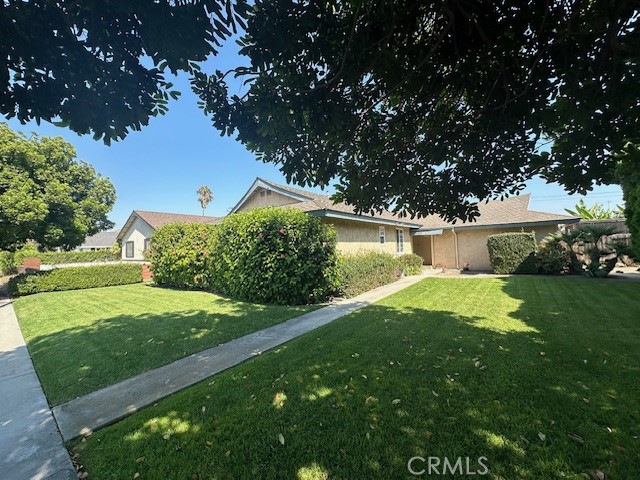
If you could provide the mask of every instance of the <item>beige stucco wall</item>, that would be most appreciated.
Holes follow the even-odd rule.
[[[292,198],[273,191],[268,196],[266,193],[267,191],[261,187],[258,187],[236,211],[243,211],[271,206],[281,206],[299,202]],[[261,197],[259,192],[265,192],[265,196]]]
[[[144,253],[144,240],[150,238],[154,232],[154,229],[152,228],[145,222],[137,217],[130,227],[124,233],[122,237],[122,260],[144,260],[143,251]],[[134,254],[133,258],[126,258],[126,242],[133,241],[134,243]]]
[[[429,236],[413,236],[412,243],[413,253],[417,254],[423,258],[423,263],[426,265],[432,265],[432,245],[431,245],[433,237]]]
[[[383,252],[391,254],[396,254],[396,226],[382,225],[366,222],[352,221],[324,217],[323,221],[328,224],[333,225],[337,232],[337,248],[339,252],[347,254],[355,254],[368,252],[372,251],[377,252]],[[404,254],[413,252],[409,228],[401,228],[404,232]],[[385,227],[386,236],[386,241],[384,245],[380,244],[379,237],[379,227]]]
[[[457,232],[458,240],[459,268],[461,268],[468,263],[470,270],[491,270],[491,268],[487,246],[487,237],[494,234],[512,232],[522,232],[523,228],[501,228],[499,229],[483,229],[463,230]],[[439,267],[448,268],[456,268],[455,249],[455,243],[454,234],[450,231],[445,231],[442,235],[434,237],[434,265]],[[557,226],[552,225],[548,226],[540,226],[533,229],[523,229],[527,232],[535,231],[536,239],[539,242],[550,233],[557,231]]]

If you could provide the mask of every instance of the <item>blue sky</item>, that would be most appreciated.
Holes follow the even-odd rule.
[[[79,159],[91,164],[104,176],[109,177],[116,188],[118,198],[110,217],[118,226],[122,226],[133,209],[196,214],[202,213],[195,192],[202,185],[208,185],[214,193],[214,199],[207,209],[207,215],[223,216],[232,208],[257,176],[284,184],[284,178],[275,165],[261,163],[239,143],[232,138],[220,136],[197,106],[197,97],[191,92],[186,76],[176,79],[174,87],[182,92],[180,99],[171,102],[167,115],[151,119],[150,124],[139,132],[132,132],[125,140],[114,143],[109,147],[89,136],[82,137],[68,130],[44,123],[39,126],[32,122],[24,126],[14,120],[8,122],[13,129],[27,133],[34,132],[44,136],[60,135],[76,147]],[[534,179],[528,183],[525,192],[532,194],[531,209],[551,212],[564,213],[564,208],[571,208],[581,197],[568,195],[560,185],[546,183],[540,179]],[[599,202],[612,207],[622,202],[621,189],[614,185],[596,187],[586,198],[587,204]],[[222,70],[235,65],[238,59],[231,43],[212,63]]]

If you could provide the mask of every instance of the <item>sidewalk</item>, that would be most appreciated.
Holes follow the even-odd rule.
[[[0,299],[0,473],[2,480],[25,480],[30,479],[65,480],[76,479],[76,474],[44,395],[20,330],[14,310],[9,300]]]
[[[171,394],[197,383],[213,375],[333,321],[343,316],[360,309],[418,282],[428,276],[440,271],[427,271],[422,275],[405,277],[394,283],[380,287],[351,299],[347,299],[268,328],[239,338],[222,345],[194,354],[159,368],[141,374],[56,407],[53,412],[64,439],[69,440],[115,422],[124,417]]]

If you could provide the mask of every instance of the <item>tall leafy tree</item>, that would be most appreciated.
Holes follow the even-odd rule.
[[[247,64],[225,73],[195,73],[194,85],[218,130],[236,137],[263,160],[280,165],[287,178],[301,184],[324,185],[338,177],[337,197],[365,211],[386,207],[407,214],[440,213],[451,219],[476,216],[474,200],[518,193],[526,180],[537,174],[562,184],[571,193],[588,191],[594,183],[613,183],[613,155],[628,141],[640,139],[640,87],[640,4],[635,0],[601,0],[499,1],[478,0],[416,1],[412,0],[346,1],[256,0],[240,44]],[[248,83],[242,95],[230,95],[228,80],[232,74]]]
[[[78,0],[6,0],[0,3],[0,57],[4,60],[0,70],[0,112],[8,117],[17,117],[21,122],[46,120],[55,122],[81,134],[90,133],[108,143],[125,137],[130,130],[138,130],[149,122],[150,117],[166,113],[168,99],[179,95],[164,75],[168,72],[192,72],[200,68],[196,64],[215,54],[222,41],[235,31],[246,10],[246,0],[139,0],[135,1],[103,0],[97,2]]]
[[[115,201],[115,189],[109,180],[97,174],[94,168],[86,163],[76,161],[76,152],[73,146],[59,137],[27,137],[12,130],[4,123],[0,123],[0,249],[15,249],[30,239],[36,241],[44,248],[61,247],[67,249],[80,245],[86,236],[114,226],[107,216]]]
[[[623,190],[623,196],[625,203],[625,209],[624,211],[627,225],[631,234],[632,246],[637,258],[640,258],[640,144],[636,144],[629,142],[616,156],[617,163],[616,170],[616,174]]]
[[[204,215],[206,209],[209,204],[213,199],[213,194],[211,190],[208,186],[204,185],[197,190],[198,200],[201,206],[202,210],[202,214]]]
[[[624,208],[618,204],[615,209],[605,208],[603,204],[597,202],[588,207],[582,198],[574,207],[573,209],[565,209],[566,212],[573,216],[580,217],[586,220],[620,219],[624,217]]]

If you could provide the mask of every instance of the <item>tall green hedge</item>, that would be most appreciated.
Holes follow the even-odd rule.
[[[491,265],[494,273],[501,274],[534,274],[538,272],[538,267],[536,258],[537,244],[535,234],[522,232],[523,233],[505,233],[492,235],[487,238],[487,244]]]
[[[80,267],[62,268],[30,274],[19,275],[11,279],[8,285],[9,296],[21,296],[44,292],[71,290],[130,284],[142,282],[142,264],[114,264]]]
[[[286,304],[302,304],[325,299],[336,291],[337,273],[336,236],[334,229],[317,219],[297,210],[278,208],[266,208],[233,214],[227,217],[218,225],[170,225],[161,227],[151,239],[151,249],[148,257],[151,262],[155,281],[160,284],[182,287],[209,289],[239,299],[263,303]]]
[[[167,224],[158,229],[154,234],[150,243],[151,247],[146,256],[151,263],[151,268],[154,274],[154,281],[159,284],[175,287],[209,289],[213,288],[212,276],[215,263],[214,254],[217,248],[216,226],[208,224]]]

